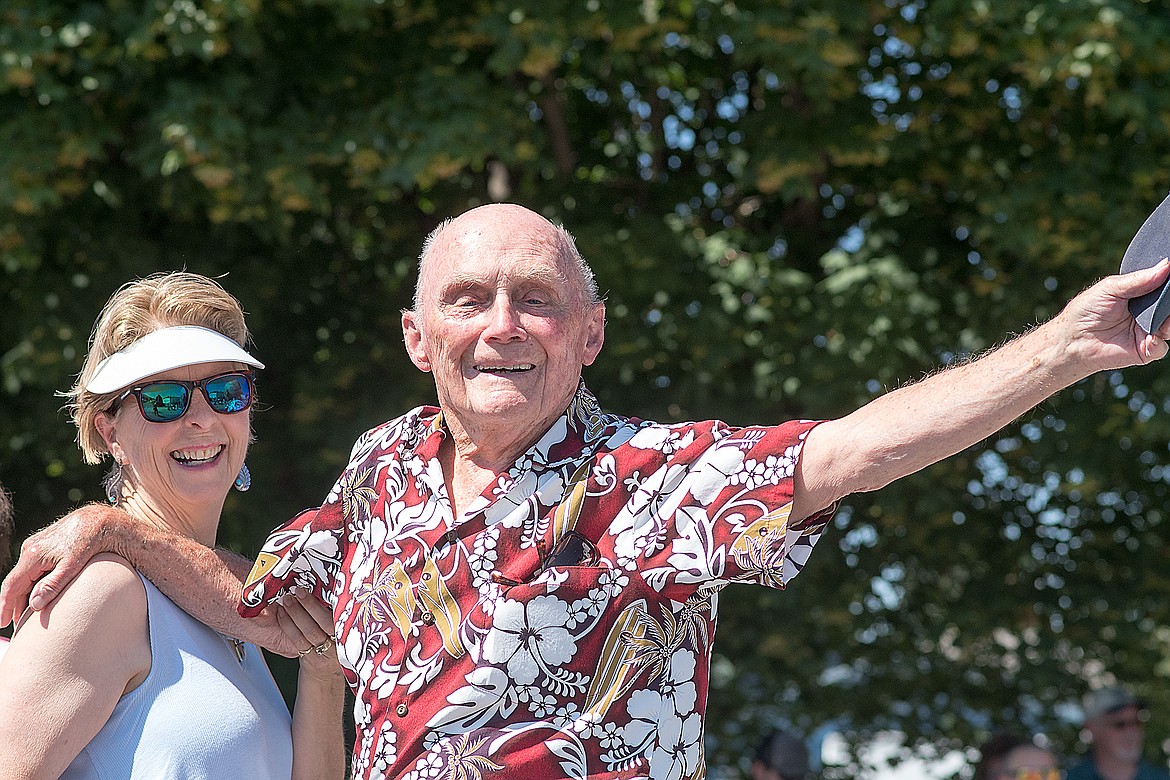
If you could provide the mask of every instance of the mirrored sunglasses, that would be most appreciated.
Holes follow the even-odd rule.
[[[195,387],[201,391],[211,409],[220,414],[234,414],[248,409],[253,401],[254,372],[233,371],[194,381],[164,380],[133,387],[124,392],[118,399],[119,403],[131,395],[135,396],[142,414],[147,421],[158,423],[172,422],[182,417],[189,409]]]

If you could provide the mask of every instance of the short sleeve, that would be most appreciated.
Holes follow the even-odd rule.
[[[674,590],[680,599],[696,589],[718,588],[730,582],[753,582],[781,589],[802,570],[835,510],[833,506],[808,518],[791,521],[796,470],[805,438],[817,421],[791,421],[780,425],[734,428],[718,422],[690,426],[646,427],[629,439],[627,450],[658,450],[665,458],[657,463],[643,455],[634,457],[623,482],[630,486],[627,500],[607,529],[616,538],[615,549],[657,590]]]
[[[335,587],[340,569],[344,535],[342,516],[336,504],[328,504],[321,508],[305,510],[270,534],[257,558],[245,584],[238,610],[243,617],[255,617],[268,605],[278,603],[295,590],[306,590],[332,606],[335,602]]]
[[[782,589],[802,570],[836,510],[835,506],[826,508],[809,517],[793,520],[790,515],[795,488],[795,475],[806,435],[818,422],[795,421],[776,426],[740,429],[716,446],[720,449],[730,448],[743,455],[725,458],[727,481],[712,506],[707,508],[711,521],[710,531],[714,543],[726,552],[725,567],[717,579],[722,582],[743,581]]]

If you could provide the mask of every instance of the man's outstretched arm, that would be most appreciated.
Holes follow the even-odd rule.
[[[1170,262],[1164,261],[1148,270],[1105,278],[1076,297],[1054,318],[978,359],[945,370],[923,380],[881,396],[851,414],[815,427],[807,436],[797,474],[792,517],[805,517],[852,493],[876,490],[983,440],[1058,391],[1098,371],[1152,362],[1166,356],[1170,322],[1155,335],[1144,333],[1128,311],[1128,300],[1156,289],[1170,274]]]
[[[249,560],[223,549],[213,550],[194,540],[142,524],[115,508],[95,503],[82,507],[28,538],[21,547],[21,557],[0,588],[0,626],[17,620],[28,606],[36,612],[48,605],[94,554],[111,551],[126,558],[176,604],[206,625],[231,636],[244,639],[286,656],[296,656],[297,650],[269,611],[254,619],[243,619],[236,610],[243,583],[251,566]]]

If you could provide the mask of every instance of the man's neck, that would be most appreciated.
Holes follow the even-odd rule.
[[[454,414],[440,401],[443,425],[447,434],[439,453],[448,495],[452,503],[452,514],[458,523],[463,513],[499,475],[507,471],[523,454],[536,445],[566,412],[573,400],[571,394],[556,413],[542,418],[520,414],[501,415],[472,415],[465,417]]]
[[[517,409],[507,414],[489,415],[482,414],[461,416],[443,408],[443,423],[453,444],[456,459],[473,463],[477,467],[499,473],[507,469],[525,452],[537,443],[564,413],[569,403],[567,398],[564,404],[555,413],[537,417],[540,409],[533,409],[530,417]]]
[[[507,471],[521,455],[533,446],[548,427],[523,439],[508,436],[502,432],[495,435],[482,432],[472,436],[455,421],[447,419],[449,435],[441,447],[439,455],[449,498],[452,504],[452,514],[458,523],[462,514],[499,475]]]
[[[472,459],[464,459],[457,456],[452,445],[445,443],[439,454],[453,517],[458,524],[462,519],[462,515],[466,508],[472,504],[506,467],[498,469],[483,467]]]

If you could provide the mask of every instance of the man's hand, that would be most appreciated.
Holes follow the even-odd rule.
[[[1165,260],[1150,269],[1107,277],[1076,296],[1056,317],[974,361],[958,365],[877,398],[846,417],[823,423],[808,433],[795,477],[796,487],[790,518],[804,518],[851,493],[875,490],[983,440],[1056,392],[1096,372],[1152,362],[1166,356],[1170,321],[1155,335],[1145,334],[1129,312],[1129,300],[1156,290],[1170,275],[1170,261]]]
[[[291,644],[297,648],[297,654],[301,660],[301,675],[307,674],[311,677],[328,679],[342,674],[337,654],[333,611],[331,607],[304,590],[298,590],[294,597],[286,598],[282,604],[275,606],[278,624]]]
[[[15,621],[29,608],[37,612],[52,602],[95,554],[109,551],[118,552],[113,545],[113,537],[106,532],[110,526],[122,522],[133,522],[129,516],[120,510],[104,504],[89,504],[78,509],[51,525],[30,536],[22,545],[19,559],[0,587],[0,627]]]
[[[1127,274],[1108,277],[1089,288],[1073,299],[1055,319],[1070,342],[1070,348],[1078,351],[1093,371],[1122,368],[1131,365],[1144,364],[1163,358],[1168,352],[1166,340],[1170,335],[1170,319],[1154,334],[1147,334],[1137,323],[1128,309],[1129,301],[1157,289],[1170,275],[1170,260],[1165,259],[1151,268]]]

